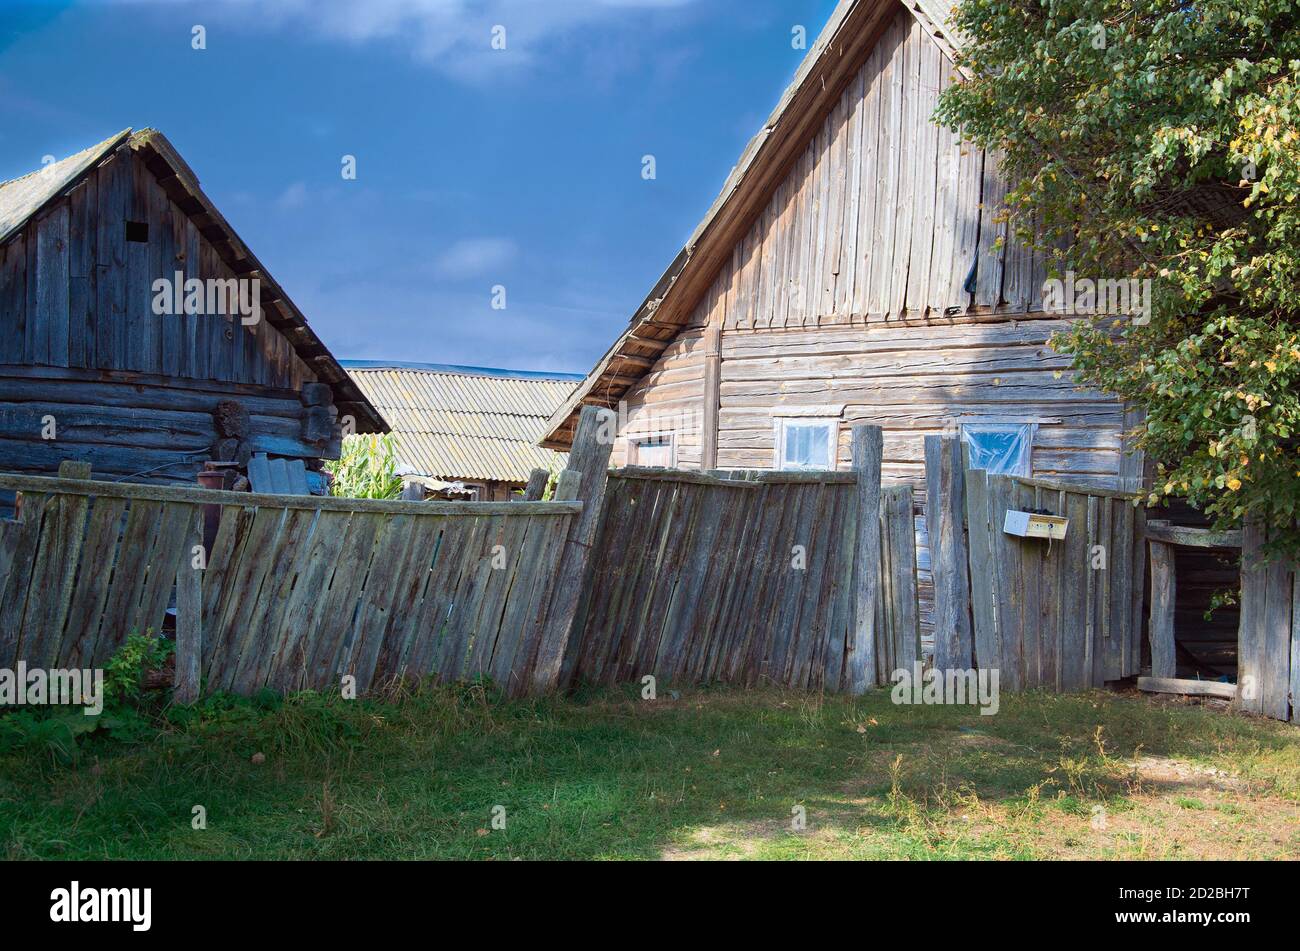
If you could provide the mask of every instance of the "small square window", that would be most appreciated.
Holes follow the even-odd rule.
[[[1031,456],[1034,431],[1036,427],[1032,424],[970,424],[962,427],[962,438],[967,450],[969,468],[996,474],[1031,476]]]
[[[125,221],[125,237],[126,241],[136,243],[148,243],[149,239],[149,227],[147,222],[131,221]]]
[[[675,464],[675,440],[673,434],[659,434],[651,436],[637,437],[629,440],[629,462],[633,465],[662,468],[673,468]]]
[[[779,418],[776,422],[776,468],[782,470],[834,470],[838,436],[839,420],[832,418]]]

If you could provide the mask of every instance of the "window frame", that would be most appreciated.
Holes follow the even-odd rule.
[[[837,416],[828,416],[783,415],[774,418],[775,442],[773,468],[777,471],[832,471],[838,468],[838,452],[841,418]],[[785,462],[788,430],[791,425],[809,427],[826,426],[829,430],[828,453],[827,466],[803,465],[786,466]]]
[[[1022,471],[996,474],[1032,477],[1033,469],[1033,455],[1038,427],[1038,423],[1030,420],[1020,422],[1007,421],[991,422],[973,422],[960,424],[959,436],[964,448],[968,441],[966,437],[968,433],[991,433],[1011,431],[1017,432],[1028,427],[1028,444],[1023,458]]]
[[[677,449],[676,432],[672,431],[641,433],[627,436],[628,456],[628,465],[645,466],[651,468],[668,468],[672,469],[677,467]],[[666,441],[669,449],[669,464],[663,467],[657,466],[649,466],[639,459],[641,445],[659,441]]]

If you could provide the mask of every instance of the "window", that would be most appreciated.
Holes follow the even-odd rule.
[[[675,464],[675,440],[673,434],[659,434],[643,437],[636,437],[629,440],[629,462],[633,465],[663,468],[673,468]]]
[[[148,222],[128,221],[125,222],[125,237],[126,241],[136,243],[148,243],[149,239],[149,231]]]
[[[967,450],[970,469],[983,469],[992,474],[1003,474],[1027,476],[1031,474],[1031,453],[1035,424],[970,424],[962,427],[962,438]]]
[[[783,470],[830,470],[835,468],[839,421],[835,418],[820,418],[793,417],[776,419],[776,468]]]

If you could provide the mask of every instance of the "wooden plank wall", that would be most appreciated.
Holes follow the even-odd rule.
[[[1041,286],[1047,275],[1047,259],[1010,237],[999,247],[1007,225],[999,219],[1007,187],[998,162],[931,121],[940,90],[952,82],[954,65],[905,9],[900,8],[891,24],[732,255],[690,322],[703,326],[710,311],[722,307],[724,329],[780,330],[925,317],[966,310],[1024,312],[1042,309]]]
[[[436,675],[442,681],[488,677],[512,694],[527,692],[535,652],[544,632],[557,563],[580,503],[410,503],[271,496],[0,475],[0,487],[22,491],[19,520],[0,520],[0,667],[20,660],[44,666],[101,665],[131,632],[160,631],[178,571],[190,565],[191,540],[206,499],[220,507],[219,527],[202,575],[202,673],[208,689],[248,694],[257,690],[338,689],[343,675],[353,675],[359,694],[404,676]]]
[[[592,560],[592,579],[579,616],[582,635],[575,645],[574,680],[602,684],[635,681],[652,674],[661,682],[774,683],[806,689],[848,690],[849,652],[854,627],[853,578],[857,526],[856,473],[803,473],[715,472],[708,475],[632,467],[612,471]],[[916,657],[917,635],[909,492],[887,493],[882,511],[883,558],[869,569],[882,574],[878,668],[869,679],[886,683],[888,667]]]
[[[742,469],[774,467],[777,414],[818,408],[841,421],[838,465],[849,465],[851,426],[867,422],[884,428],[884,483],[910,485],[914,490],[922,628],[928,640],[933,628],[933,600],[925,512],[924,439],[967,423],[1035,423],[1031,476],[1108,489],[1120,488],[1123,407],[1115,398],[1096,390],[1076,388],[1067,358],[1050,350],[1048,339],[1071,323],[1042,310],[1041,287],[1048,274],[1046,257],[1025,248],[999,219],[1008,187],[997,161],[930,121],[939,91],[952,80],[953,64],[901,6],[893,22],[715,279],[681,332],[625,397],[626,424],[613,453],[616,463],[627,461],[626,439],[646,432],[675,432],[679,467]],[[716,393],[706,387],[705,327],[721,330]],[[716,459],[703,458],[701,424],[717,402]]]
[[[1133,495],[1041,480],[988,474],[980,470],[966,470],[965,483],[973,639],[976,666],[1000,669],[1001,686],[1010,690],[1041,688],[1063,692],[1103,686],[1106,682],[1137,675],[1141,661],[1143,593],[1146,566],[1145,511],[1132,505]],[[1018,538],[1002,531],[1007,510],[1032,511],[1068,517],[1067,537],[1062,541]]]
[[[285,337],[264,320],[246,327],[237,316],[153,314],[154,279],[175,277],[228,280],[237,277],[188,215],[172,201],[138,154],[124,146],[88,174],[85,180],[0,248],[0,379],[6,367],[44,366],[87,370],[121,370],[186,379],[244,383],[295,390],[317,378]],[[126,221],[147,223],[148,242],[126,241]]]
[[[1264,555],[1268,534],[1258,523],[1246,522],[1243,534],[1238,670],[1238,699],[1244,710],[1278,719],[1300,722],[1300,572],[1295,564]]]

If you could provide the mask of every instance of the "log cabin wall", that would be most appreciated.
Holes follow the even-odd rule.
[[[616,465],[638,462],[632,442],[648,434],[673,434],[677,467],[768,468],[775,466],[777,416],[796,411],[840,419],[838,466],[848,467],[850,425],[863,421],[885,428],[884,482],[911,484],[916,492],[923,626],[929,633],[931,592],[924,520],[924,437],[967,423],[1036,423],[1030,475],[1102,487],[1119,487],[1123,407],[1104,393],[1076,389],[1066,358],[1051,351],[1046,341],[1069,323],[1041,310],[1047,260],[1008,236],[999,215],[1007,189],[995,157],[968,145],[930,120],[940,91],[952,81],[954,67],[935,39],[902,7],[696,307],[690,321],[626,397],[625,426],[613,452]],[[716,374],[716,390],[708,393],[710,372]],[[718,365],[710,369],[711,337]]]
[[[249,449],[311,460],[337,454],[334,420],[315,419],[315,432],[308,432],[309,401],[334,416],[328,386],[307,387],[318,379],[287,339],[264,319],[244,326],[227,294],[226,315],[155,315],[153,282],[159,278],[235,280],[238,276],[187,213],[175,204],[137,151],[123,144],[72,189],[33,218],[0,249],[0,471],[52,474],[64,459],[88,459],[97,477],[150,482],[192,482],[220,436],[212,414],[221,400],[239,400],[249,412]],[[44,438],[43,419],[53,416],[55,439]]]

